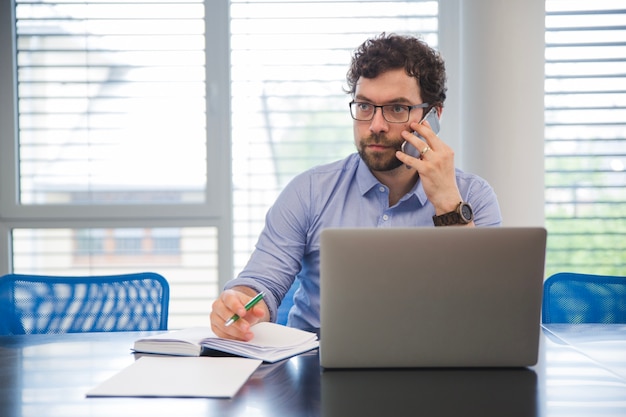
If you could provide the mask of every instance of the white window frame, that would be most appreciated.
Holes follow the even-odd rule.
[[[12,272],[11,230],[17,228],[65,228],[168,227],[216,227],[218,231],[219,271],[220,286],[230,278],[232,271],[232,229],[230,155],[230,131],[229,22],[229,1],[205,1],[205,7],[211,11],[205,14],[206,38],[218,41],[207,43],[206,58],[206,86],[207,108],[206,122],[207,138],[207,181],[205,191],[205,202],[196,204],[104,205],[19,205],[19,188],[17,136],[17,75],[15,71],[16,50],[15,39],[15,2],[11,0],[0,0],[0,95],[0,187],[0,275]]]

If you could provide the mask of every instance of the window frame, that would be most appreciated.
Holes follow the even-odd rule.
[[[205,8],[210,8],[211,13],[205,12],[205,37],[216,41],[206,44],[205,72],[207,109],[206,114],[206,145],[208,150],[206,163],[207,179],[204,193],[206,202],[194,204],[124,204],[106,205],[102,204],[82,205],[24,205],[19,203],[19,168],[16,55],[16,21],[14,0],[1,0],[0,5],[0,74],[6,75],[0,78],[0,139],[0,176],[2,183],[0,189],[0,275],[12,271],[11,229],[20,228],[84,228],[151,227],[216,227],[218,231],[219,271],[220,286],[230,279],[232,270],[232,228],[230,158],[231,152],[230,137],[230,88],[229,5],[228,1],[204,2]]]
[[[229,132],[229,106],[222,105],[229,102],[230,96],[228,71],[229,67],[229,51],[227,46],[217,42],[207,45],[206,58],[207,136],[206,147],[216,152],[207,152],[207,181],[204,192],[206,202],[195,204],[124,204],[109,205],[103,204],[78,205],[66,204],[44,205],[24,205],[19,203],[19,180],[4,184],[0,193],[0,209],[5,218],[12,219],[40,218],[59,219],[80,219],[103,218],[111,219],[134,218],[174,218],[182,216],[188,218],[216,219],[224,215],[219,203],[225,190],[230,191],[230,187],[224,187],[224,181],[230,180],[223,168],[227,168],[223,162],[230,153],[230,144],[219,140],[225,132]],[[0,80],[0,91],[4,97],[11,97],[12,105],[0,113],[0,120],[6,128],[0,131],[0,138],[2,145],[2,174],[11,178],[18,170],[18,150],[17,76],[15,69],[16,61],[15,4],[14,0],[10,0],[10,16],[4,13],[2,15],[10,18],[1,24],[0,33],[2,44],[0,48],[0,73],[12,75]],[[211,6],[212,13],[205,13],[206,39],[220,39],[229,34],[227,21],[228,9],[220,2]]]

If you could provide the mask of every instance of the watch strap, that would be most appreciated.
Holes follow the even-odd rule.
[[[462,225],[470,223],[473,219],[473,212],[471,212],[471,206],[467,203],[461,201],[454,211],[449,212],[441,215],[433,215],[433,222],[435,226],[441,226]],[[461,211],[464,205],[470,207],[471,217],[468,219],[461,215]]]
[[[433,216],[433,221],[435,226],[445,226],[463,224],[461,221],[461,217],[458,212],[454,211],[437,216],[437,215]]]

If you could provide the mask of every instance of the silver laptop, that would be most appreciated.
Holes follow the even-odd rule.
[[[523,367],[537,364],[546,239],[547,235],[545,228],[479,228],[445,227],[441,228],[349,229],[325,229],[321,235],[321,313],[320,364],[325,368],[470,367]]]

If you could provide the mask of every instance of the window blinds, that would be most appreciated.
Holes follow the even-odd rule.
[[[205,77],[204,5],[201,0],[188,0],[176,2],[154,1],[82,1],[40,2],[16,0],[20,191],[20,204],[167,204],[204,202],[206,180]]]
[[[547,275],[560,271],[569,271],[626,275],[626,12],[623,1],[601,0],[590,2],[563,0],[547,0],[546,4],[545,155],[546,221],[549,232],[547,263]]]
[[[353,50],[365,40],[384,31],[419,35],[432,46],[438,46],[438,1],[248,1],[232,0],[231,5],[232,129],[235,274],[245,265],[263,225],[265,213],[279,192],[294,175],[312,166],[342,158],[355,151],[348,105],[350,98],[343,92],[345,77]]]
[[[219,236],[217,227],[203,223],[190,224],[178,210],[184,205],[203,205],[207,197],[206,61],[205,6],[203,0],[163,1],[126,1],[80,0],[47,1],[15,0],[17,62],[19,197],[20,205],[48,207],[55,211],[57,206],[81,207],[87,216],[83,221],[38,219],[11,230],[12,265],[15,272],[69,275],[97,275],[157,270],[169,280],[171,289],[169,326],[175,328],[206,324],[212,299],[218,295]],[[113,205],[121,213],[129,213],[129,205],[139,209],[132,213],[152,213],[157,206],[175,206],[176,210],[157,212],[162,218],[146,223],[142,217],[120,222],[108,215]]]

